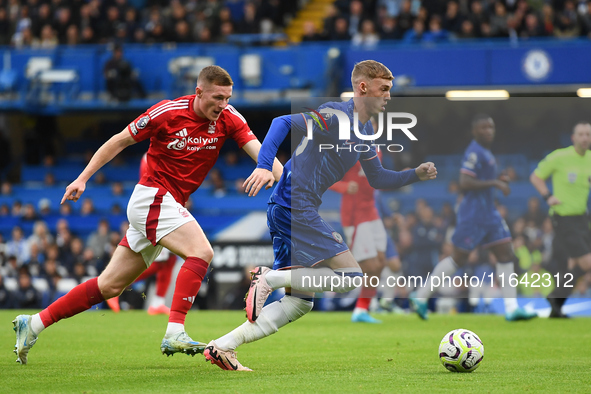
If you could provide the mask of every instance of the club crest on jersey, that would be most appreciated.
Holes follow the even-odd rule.
[[[167,146],[168,149],[181,150],[185,148],[187,144],[186,139],[187,135],[187,131],[185,127],[184,129],[175,133],[176,137],[177,136],[181,138],[176,138],[169,142]]]
[[[341,235],[338,232],[334,231],[332,233],[333,238],[340,244],[344,243],[343,242],[343,239]]]
[[[569,172],[568,175],[568,180],[571,184],[576,182],[577,174],[572,172]]]
[[[144,129],[147,125],[150,119],[149,116],[144,116],[137,121],[136,124],[137,129]]]
[[[216,121],[211,121],[208,128],[208,133],[210,134],[214,134],[215,132],[216,125]]]

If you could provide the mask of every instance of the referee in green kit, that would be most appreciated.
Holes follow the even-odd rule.
[[[587,205],[591,182],[591,153],[589,149],[591,142],[591,124],[587,122],[580,122],[575,125],[571,138],[574,145],[565,148],[555,150],[543,159],[530,177],[530,181],[547,202],[550,207],[555,233],[553,244],[553,257],[558,269],[554,279],[557,283],[555,290],[547,297],[552,307],[550,317],[566,317],[561,310],[574,285],[574,280],[569,281],[573,276],[568,273],[568,258],[572,258],[581,269],[587,272],[591,270],[591,233]],[[546,180],[551,177],[553,188],[552,194],[546,184]]]

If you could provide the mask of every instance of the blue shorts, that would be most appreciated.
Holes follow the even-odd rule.
[[[466,221],[458,222],[454,233],[452,237],[452,242],[454,246],[467,251],[473,251],[477,246],[488,247],[506,242],[511,240],[511,235],[508,227],[505,221],[499,216],[498,221],[485,224],[477,223],[473,221]]]
[[[399,257],[399,255],[394,242],[390,236],[388,236],[387,239],[387,247],[385,253],[385,255],[386,259],[390,259],[395,257]]]
[[[268,225],[273,244],[275,258],[273,269],[277,269],[293,267],[309,267],[349,250],[341,235],[320,217],[316,210],[291,210],[280,205],[272,203],[268,205],[267,213]]]

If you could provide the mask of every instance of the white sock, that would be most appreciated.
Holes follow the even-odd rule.
[[[273,270],[268,272],[265,277],[267,282],[274,290],[286,287],[290,287],[291,283],[291,270]]]
[[[451,256],[448,256],[438,263],[434,268],[429,278],[426,282],[424,286],[418,289],[416,295],[419,300],[426,301],[431,296],[433,292],[432,287],[432,277],[438,277],[441,279],[441,275],[449,276],[453,275],[457,271],[458,267]]]
[[[166,331],[165,336],[168,337],[185,331],[184,324],[179,323],[175,323],[169,322]]]
[[[31,326],[31,328],[36,335],[39,335],[45,328],[40,317],[39,313],[32,315]]]
[[[152,298],[150,305],[152,307],[158,307],[165,304],[165,299],[166,298],[155,295]]]
[[[254,323],[247,321],[229,333],[215,340],[216,345],[223,350],[235,350],[238,346],[255,341],[273,334],[280,328],[291,322],[295,321],[311,310],[313,306],[313,302],[287,295],[285,297],[268,305],[263,308],[261,313]]]
[[[509,285],[510,281],[509,280],[510,276],[515,273],[514,268],[514,263],[512,262],[501,263],[497,262],[496,269],[497,277],[504,273],[504,285],[500,289],[504,300],[505,308],[505,313],[511,313],[519,307],[516,299],[517,293],[517,288]]]
[[[356,307],[355,307],[353,311],[353,315],[354,314],[365,312],[368,312],[368,310],[362,308]]]
[[[292,274],[291,287],[296,290],[309,293],[332,291],[332,292],[343,293],[349,292],[362,284],[363,274],[360,267],[352,268],[338,268],[334,270],[327,267],[319,268],[302,268],[292,270]]]

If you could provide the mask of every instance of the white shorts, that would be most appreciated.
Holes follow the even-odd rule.
[[[148,267],[160,254],[163,247],[157,244],[162,238],[184,224],[195,220],[189,211],[176,201],[166,189],[145,186],[137,184],[135,187],[127,207],[127,214],[130,225],[128,230],[120,245],[126,246],[137,253],[141,253]]]
[[[378,252],[385,252],[387,247],[387,234],[381,219],[377,219],[375,220],[361,223],[356,226],[348,226],[343,229],[348,244],[353,256],[358,262],[377,257]]]

